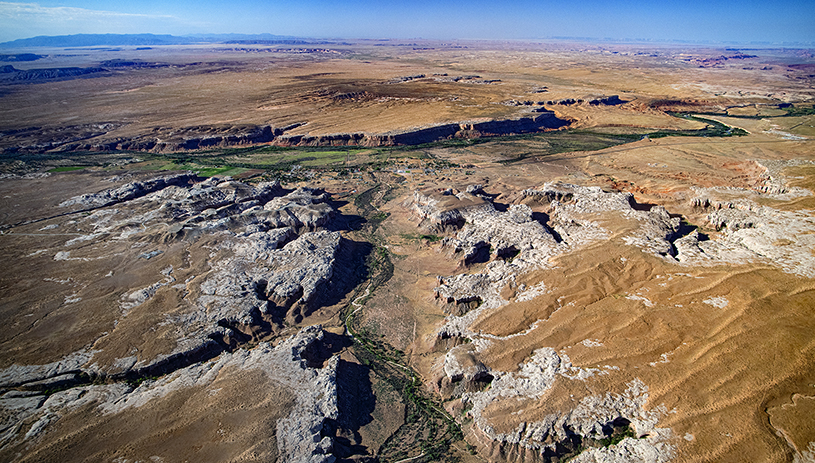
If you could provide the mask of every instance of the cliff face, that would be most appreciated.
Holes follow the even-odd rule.
[[[456,138],[475,138],[530,133],[561,128],[570,124],[570,122],[559,118],[550,110],[533,116],[516,119],[498,120],[483,122],[464,122],[439,125],[421,129],[380,134],[366,134],[362,133],[309,136],[300,135],[276,137],[272,144],[280,146],[365,146],[369,147],[411,145],[416,145]]]
[[[551,110],[516,119],[452,123],[411,130],[378,134],[358,133],[347,133],[316,135],[285,135],[291,130],[304,124],[294,124],[283,127],[261,126],[207,126],[179,128],[157,127],[150,134],[131,138],[111,137],[122,124],[112,123],[102,125],[65,127],[56,132],[37,128],[9,131],[3,134],[2,152],[40,153],[50,151],[68,152],[75,151],[105,151],[124,150],[162,153],[269,143],[278,146],[308,146],[312,147],[331,146],[363,146],[367,147],[416,145],[456,138],[474,138],[538,132],[566,127],[572,122],[558,118]]]
[[[78,78],[106,72],[106,69],[98,67],[81,68],[77,67],[54,68],[23,70],[17,69],[10,65],[5,65],[0,70],[0,82],[36,82],[60,80]]]

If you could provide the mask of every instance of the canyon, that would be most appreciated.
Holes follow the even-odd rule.
[[[0,310],[7,325],[0,336],[0,457],[3,461],[333,461],[690,462],[735,460],[808,462],[815,458],[813,309],[815,305],[815,170],[813,92],[805,57],[793,50],[745,50],[564,43],[359,41],[351,42],[159,45],[88,49],[72,54],[58,47],[11,50],[9,74],[37,77],[0,80],[0,254],[6,268],[0,275]],[[102,69],[88,75],[69,69]]]

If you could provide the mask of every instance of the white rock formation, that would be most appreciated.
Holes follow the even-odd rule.
[[[721,236],[714,240],[700,241],[697,233],[693,233],[674,242],[678,252],[677,261],[692,265],[712,265],[724,263],[767,262],[789,273],[811,278],[815,277],[815,257],[810,250],[815,249],[815,217],[809,211],[783,211],[765,206],[761,206],[749,200],[721,202],[704,197],[697,197],[692,200],[693,205],[711,210],[707,217],[708,224],[722,231]]]
[[[223,349],[223,342],[232,343],[260,325],[266,326],[271,310],[278,310],[277,318],[298,319],[316,304],[315,299],[332,277],[341,240],[338,232],[316,231],[336,214],[324,193],[303,187],[287,194],[276,181],[251,185],[226,178],[212,177],[199,182],[193,174],[182,174],[127,184],[121,187],[72,198],[61,205],[96,209],[93,213],[75,219],[86,234],[66,242],[67,249],[56,253],[55,260],[85,262],[89,257],[72,257],[72,252],[81,253],[83,247],[106,240],[126,240],[155,247],[156,242],[180,243],[187,247],[201,238],[218,234],[214,244],[206,245],[212,250],[209,270],[176,285],[172,266],[162,272],[163,279],[147,286],[126,288],[120,301],[121,315],[116,324],[128,317],[133,310],[152,299],[161,291],[174,290],[183,291],[183,304],[159,324],[170,327],[175,346],[153,358],[123,359],[112,366],[95,365],[91,355],[71,364],[70,370],[102,374],[117,374],[129,370],[152,369],[184,357],[209,356]],[[50,366],[13,367],[6,373],[0,370],[0,385],[5,375],[21,383],[40,380],[67,372],[67,360]],[[163,251],[154,249],[137,256],[148,260],[160,255]]]
[[[175,392],[194,387],[208,387],[222,372],[236,368],[245,370],[257,369],[290,391],[295,397],[294,409],[288,415],[277,422],[276,429],[268,430],[277,440],[282,462],[333,463],[336,459],[331,453],[333,443],[331,437],[321,435],[325,420],[338,418],[336,373],[339,358],[335,356],[328,359],[322,368],[311,368],[303,353],[313,344],[320,343],[324,335],[320,326],[311,326],[304,329],[273,347],[267,343],[261,343],[251,350],[239,350],[233,353],[224,353],[210,361],[189,366],[155,380],[145,381],[134,389],[126,383],[82,386],[55,393],[47,397],[42,395],[22,396],[18,393],[8,393],[0,398],[0,408],[4,417],[13,417],[0,423],[0,443],[9,441],[25,431],[24,438],[29,439],[42,433],[49,425],[74,409],[87,404],[96,404],[101,414],[127,413],[130,408],[139,407]],[[19,423],[32,418],[37,419],[29,429],[19,429]]]
[[[59,376],[71,373],[78,373],[85,364],[91,359],[96,352],[91,350],[84,349],[71,354],[58,361],[42,365],[14,365],[0,370],[0,387],[11,387],[36,381]]]

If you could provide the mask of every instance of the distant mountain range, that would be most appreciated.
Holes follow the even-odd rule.
[[[218,34],[195,36],[183,36],[144,34],[78,34],[74,35],[52,36],[40,36],[0,43],[1,48],[48,47],[56,47],[60,48],[69,47],[109,46],[145,46],[172,45],[202,43],[306,43],[312,43],[306,39],[268,34]]]

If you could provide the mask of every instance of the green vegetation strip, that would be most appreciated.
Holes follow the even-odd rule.
[[[375,247],[369,256],[367,266],[371,275],[364,295],[359,295],[362,291],[362,284],[358,289],[352,304],[347,307],[344,316],[347,329],[354,339],[354,355],[400,395],[405,405],[404,423],[386,440],[376,453],[380,460],[393,462],[409,458],[415,462],[455,461],[451,446],[454,442],[463,440],[463,435],[457,423],[431,396],[424,392],[421,379],[417,373],[405,363],[404,353],[390,345],[368,327],[359,325],[356,315],[375,290],[387,282],[393,274],[393,266],[389,253],[375,232],[379,225],[388,216],[377,210],[373,203],[375,195],[380,194],[380,185],[358,194],[354,201],[359,213],[368,220],[360,231]]]
[[[218,175],[239,176],[245,174],[268,180],[274,179],[291,182],[306,180],[311,175],[332,172],[341,177],[348,176],[354,171],[371,171],[394,170],[399,166],[400,158],[423,159],[425,168],[438,170],[458,166],[442,159],[436,159],[427,152],[438,149],[469,150],[488,143],[505,151],[505,163],[517,162],[527,158],[576,151],[594,151],[639,140],[644,137],[657,138],[670,136],[725,137],[747,135],[744,130],[709,119],[686,113],[669,113],[674,116],[705,123],[706,128],[695,130],[659,130],[646,133],[619,134],[601,133],[602,128],[561,130],[549,132],[470,139],[465,138],[445,140],[419,145],[367,148],[357,146],[313,147],[290,147],[260,146],[162,154],[121,151],[105,153],[93,152],[45,153],[3,153],[0,157],[0,171],[21,172],[33,170],[52,165],[50,172],[65,172],[94,166],[115,170],[131,164],[143,170],[191,170],[205,177]],[[783,107],[789,117],[815,114],[813,107]],[[54,166],[55,163],[72,163],[66,166]],[[249,172],[256,169],[263,172]]]
[[[52,169],[51,169],[47,171],[51,173],[68,172],[73,171],[82,170],[88,167],[89,166],[63,166],[61,167],[56,167]]]
[[[776,110],[785,112],[784,114],[774,115],[751,115],[709,112],[695,112],[692,114],[696,114],[712,116],[719,116],[746,119],[760,119],[786,117],[795,117],[815,115],[815,106],[801,106],[789,105],[791,106],[780,107]],[[775,110],[775,108],[769,108]]]
[[[741,136],[748,135],[748,132],[736,127],[731,127],[714,120],[683,113],[668,113],[673,116],[708,124],[704,129],[694,130],[666,131],[659,131],[647,135],[652,138],[657,138],[667,136],[688,136],[711,137],[720,137]]]

